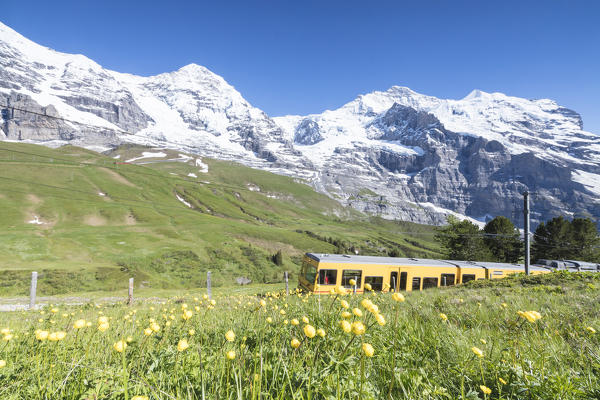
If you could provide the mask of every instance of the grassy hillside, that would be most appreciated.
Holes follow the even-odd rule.
[[[196,290],[171,299],[149,298],[130,307],[119,304],[56,305],[40,311],[6,313],[0,325],[3,345],[0,351],[0,395],[1,399],[46,398],[77,399],[132,399],[134,395],[152,399],[373,399],[448,400],[469,399],[522,400],[540,399],[584,400],[600,398],[599,314],[600,273],[554,273],[536,277],[515,276],[498,280],[406,293],[405,302],[389,293],[330,296],[239,295],[230,293],[215,297],[214,304],[203,298],[204,290]]]
[[[248,277],[254,282],[265,283],[281,281],[283,270],[291,271],[293,280],[303,252],[348,252],[356,250],[363,254],[384,254],[393,249],[406,256],[438,257],[438,248],[433,240],[431,227],[370,217],[341,206],[330,198],[291,178],[249,168],[234,163],[184,156],[180,152],[166,151],[167,157],[146,157],[133,162],[138,165],[116,163],[161,151],[135,146],[124,146],[107,155],[69,146],[53,149],[28,144],[0,142],[0,295],[18,295],[27,293],[29,272],[36,269],[40,274],[39,290],[43,294],[108,290],[123,286],[128,276],[134,276],[137,287],[160,288],[202,287],[207,269],[213,271],[214,285],[233,285],[236,277]],[[283,265],[277,266],[269,258],[280,249],[283,254]]]

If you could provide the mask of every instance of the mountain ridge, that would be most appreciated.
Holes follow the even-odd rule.
[[[251,104],[224,79],[203,66],[192,63],[173,71],[147,77],[107,70],[85,56],[60,53],[32,42],[0,22],[0,112],[1,139],[57,145],[68,143],[105,152],[123,142],[178,148],[213,158],[238,161],[246,165],[307,180],[317,189],[342,203],[371,214],[420,222],[442,224],[449,213],[482,221],[492,215],[505,215],[517,221],[521,193],[526,190],[539,192],[538,213],[533,215],[534,222],[560,214],[600,218],[600,136],[584,131],[581,115],[548,99],[530,100],[475,89],[462,99],[440,99],[400,86],[364,94],[334,110],[303,116],[271,117]],[[45,115],[57,116],[76,122],[45,119]],[[38,111],[36,115],[16,109]]]

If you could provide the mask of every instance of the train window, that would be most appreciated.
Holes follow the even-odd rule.
[[[503,271],[495,270],[494,272],[493,270],[493,275],[503,275]]]
[[[438,285],[438,278],[436,277],[427,277],[423,278],[423,289],[426,289],[439,286]]]
[[[381,291],[383,286],[383,277],[379,276],[366,276],[365,279],[365,284],[369,283],[371,286],[373,291]]]
[[[412,279],[412,290],[420,290],[421,280],[421,278],[420,277],[416,277]]]
[[[401,272],[400,277],[400,290],[405,291],[407,286],[407,272]]]
[[[319,279],[318,283],[321,285],[335,285],[337,281],[337,270],[331,269],[322,269],[324,270],[319,270]]]
[[[462,282],[463,284],[473,280],[475,280],[475,274],[463,274],[462,277]]]
[[[306,280],[310,283],[314,283],[316,276],[317,272],[317,268],[308,263],[306,263],[303,269],[303,275]]]
[[[455,274],[442,274],[441,277],[441,286],[451,286],[455,284]]]
[[[352,286],[349,282],[351,279],[355,279],[357,284],[357,288],[361,288],[362,274],[362,270],[343,270],[342,275],[342,280],[341,285],[347,288],[352,288]]]
[[[394,292],[396,292],[398,287],[398,274],[396,271],[392,271],[390,275],[390,290]]]

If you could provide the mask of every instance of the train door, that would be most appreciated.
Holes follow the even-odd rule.
[[[402,291],[406,291],[407,287],[407,272],[402,272],[400,273],[399,290]]]
[[[396,271],[392,271],[390,275],[390,287],[392,292],[396,292],[397,291],[398,283],[398,272]]]

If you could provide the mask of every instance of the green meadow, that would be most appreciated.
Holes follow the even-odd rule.
[[[143,297],[132,305],[92,302],[75,306],[56,303],[37,311],[3,313],[0,325],[0,399],[123,399],[140,400],[175,399],[439,399],[597,399],[600,395],[600,336],[596,333],[600,328],[600,274],[583,273],[556,273],[527,277],[522,275],[453,287],[431,289],[399,296],[391,293],[371,293],[356,295],[286,295],[281,291],[233,293],[218,292],[210,302],[204,289],[181,291],[177,297]]]
[[[282,281],[284,271],[289,271],[294,282],[304,252],[350,252],[357,250],[360,254],[383,255],[389,253],[417,257],[439,257],[439,247],[433,237],[433,227],[387,220],[362,214],[316,192],[305,182],[228,162],[200,158],[208,167],[208,172],[201,172],[193,157],[186,162],[164,160],[180,158],[180,152],[165,150],[167,157],[146,158],[135,161],[136,165],[119,163],[157,150],[131,145],[121,147],[106,155],[71,146],[54,149],[28,144],[0,142],[0,296],[22,296],[28,293],[30,272],[39,272],[38,296],[72,293],[110,291],[127,286],[127,279],[134,276],[136,289],[173,289],[203,287],[207,271],[212,271],[213,286],[235,286],[236,278],[245,277],[256,283],[277,283]],[[280,250],[283,256],[280,266],[273,262],[273,255]]]

